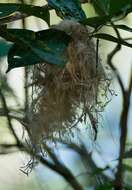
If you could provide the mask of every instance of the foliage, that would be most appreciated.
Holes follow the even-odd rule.
[[[8,55],[8,65],[9,63],[8,71],[13,68],[18,67],[20,67],[26,65],[33,65],[42,62],[46,62],[52,64],[60,65],[64,65],[66,63],[67,59],[66,55],[65,54],[65,49],[70,40],[70,37],[64,33],[64,32],[53,29],[41,31],[39,32],[35,32],[23,29],[7,29],[6,32],[3,31],[2,35],[5,36],[5,33],[7,37],[10,41],[15,41],[14,45],[10,48]],[[24,44],[22,45],[24,46],[20,46],[20,43]],[[7,35],[8,32],[8,37]]]
[[[27,65],[33,65],[43,60],[51,63],[51,56],[44,58],[47,53],[47,48],[44,47],[48,46],[40,41],[45,39],[40,39],[38,44],[38,40],[33,31],[24,30],[22,29],[17,32],[15,28],[14,31],[7,28],[3,25],[5,19],[5,25],[12,20],[8,19],[17,12],[26,14],[26,16],[32,15],[36,17],[40,18],[45,21],[49,24],[49,18],[50,16],[49,11],[51,8],[56,10],[60,16],[64,19],[74,19],[82,23],[82,24],[91,26],[96,28],[100,28],[104,25],[109,24],[115,20],[119,19],[123,16],[126,16],[132,9],[132,5],[130,0],[124,2],[123,0],[119,3],[115,1],[111,0],[99,1],[93,0],[92,3],[96,10],[99,15],[96,17],[90,18],[86,18],[85,15],[78,0],[72,0],[65,4],[65,1],[59,1],[59,3],[56,1],[48,1],[49,6],[40,7],[31,5],[23,4],[7,3],[0,3],[0,23],[2,23],[0,30],[0,35],[9,41],[14,41],[15,45],[11,49],[9,53],[9,70],[16,67],[21,67]],[[96,33],[91,36],[98,38],[104,39],[109,41],[113,41],[130,47],[132,46],[123,40],[119,40],[114,37],[104,34],[96,34]],[[54,38],[53,43],[54,51],[56,60],[54,64],[64,65],[63,61],[57,58],[59,55],[61,58],[62,51],[59,51],[57,46],[58,44],[55,45]],[[32,51],[28,57],[23,53],[18,60],[16,53],[19,55],[19,52],[25,47],[25,46]],[[120,28],[127,31],[131,31],[131,28],[124,26],[116,26],[114,27]],[[50,33],[47,39],[50,41],[52,37],[52,29],[48,29]],[[67,36],[67,44],[65,38],[64,45],[62,41],[62,46],[68,46],[69,40]],[[58,37],[60,35],[61,31],[56,31]],[[49,51],[53,51],[53,47],[48,47]],[[34,56],[30,59],[27,64],[27,58]],[[17,45],[16,46],[16,42],[21,43],[21,46]],[[23,40],[26,39],[25,35],[27,35],[28,41]],[[41,34],[47,32],[45,31],[41,31]],[[36,46],[34,50],[34,44],[37,44],[37,48]],[[16,61],[13,66],[12,61]],[[15,60],[12,59],[14,54]],[[31,35],[28,39],[28,37],[31,33]],[[58,43],[59,41],[61,39],[58,39]],[[57,49],[58,52],[55,52]],[[52,42],[47,42],[50,43]],[[57,38],[56,41],[57,42]]]

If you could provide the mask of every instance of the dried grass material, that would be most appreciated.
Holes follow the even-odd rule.
[[[104,98],[100,101],[98,98],[101,93],[107,94],[108,85],[105,78],[105,74],[102,66],[100,62],[96,66],[96,55],[95,46],[93,42],[89,37],[89,32],[87,28],[76,22],[72,21],[62,21],[59,25],[55,26],[57,29],[62,30],[71,35],[73,39],[69,45],[67,50],[69,61],[63,69],[56,66],[45,64],[40,64],[35,67],[34,76],[35,86],[38,90],[37,95],[34,91],[34,95],[38,97],[32,102],[29,118],[30,124],[31,134],[33,141],[38,143],[41,137],[46,138],[52,139],[56,133],[61,135],[62,137],[65,132],[70,130],[74,126],[75,128],[78,119],[81,119],[78,121],[83,121],[88,116],[95,131],[97,132],[97,113],[100,108],[104,106]]]

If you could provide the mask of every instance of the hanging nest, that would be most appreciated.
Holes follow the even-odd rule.
[[[51,65],[44,63],[39,64],[34,68],[33,75],[33,85],[34,83],[33,92],[33,98],[28,116],[29,124],[30,126],[31,138],[34,143],[41,143],[41,140],[52,139],[56,136],[62,137],[66,132],[72,134],[71,130],[76,128],[80,122],[86,122],[86,120],[89,120],[94,131],[97,135],[98,116],[98,112],[106,105],[106,101],[107,93],[109,87],[110,81],[107,80],[104,70],[99,59],[97,62],[96,55],[95,46],[92,40],[89,36],[89,29],[82,25],[74,21],[67,21],[63,21],[58,25],[53,27],[57,28],[56,29],[64,31],[72,37],[72,40],[69,45],[66,52],[68,56],[69,60],[65,67],[61,68],[57,66]]]

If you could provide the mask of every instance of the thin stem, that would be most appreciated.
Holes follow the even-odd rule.
[[[9,128],[11,132],[15,138],[16,141],[19,146],[20,143],[19,138],[18,138],[16,133],[15,132],[15,131],[11,122],[11,118],[9,114],[9,111],[7,105],[6,100],[3,93],[1,89],[0,90],[0,96],[2,101],[3,107],[5,111],[5,114],[7,118]]]

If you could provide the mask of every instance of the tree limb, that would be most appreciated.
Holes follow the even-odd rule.
[[[128,89],[126,90],[124,86],[123,82],[119,73],[115,66],[113,65],[112,60],[115,54],[121,49],[121,45],[119,44],[117,44],[117,45],[112,52],[108,55],[108,59],[107,60],[109,65],[116,75],[118,82],[120,86],[123,98],[122,109],[121,115],[120,118],[120,142],[119,159],[117,169],[117,171],[115,175],[114,188],[114,190],[123,190],[123,160],[125,153],[125,147],[127,135],[127,124],[129,108],[130,104],[130,100],[132,85],[132,74],[131,72],[131,77]],[[118,38],[121,39],[120,35],[117,29],[111,21],[111,23],[116,33]]]

